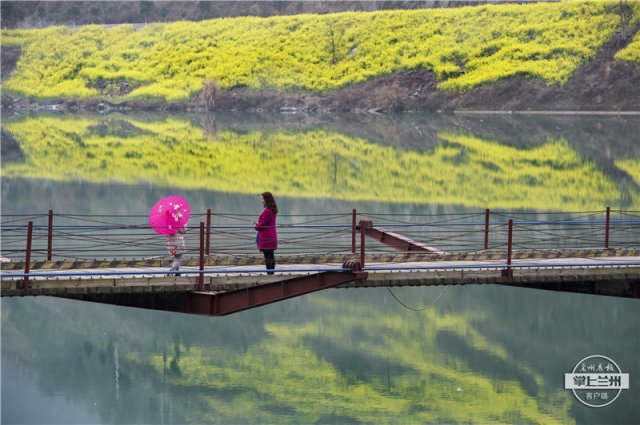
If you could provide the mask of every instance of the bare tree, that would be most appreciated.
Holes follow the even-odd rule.
[[[627,0],[619,0],[619,10],[620,22],[621,34],[623,38],[627,38],[630,35],[627,30],[631,18],[632,12],[631,14],[631,9],[627,3]]]

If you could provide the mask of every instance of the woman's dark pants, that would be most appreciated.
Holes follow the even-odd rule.
[[[276,262],[274,252],[276,251],[272,249],[264,249],[260,251],[262,251],[264,255],[266,267],[267,270],[271,270],[275,269]],[[266,273],[269,274],[274,274],[273,270]]]

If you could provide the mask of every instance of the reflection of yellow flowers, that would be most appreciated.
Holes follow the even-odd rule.
[[[308,297],[313,306],[325,312],[322,326],[311,322],[292,327],[273,323],[265,325],[268,337],[251,346],[240,356],[223,350],[196,347],[182,348],[178,359],[164,359],[162,355],[153,355],[149,358],[134,356],[133,360],[140,363],[150,363],[166,382],[182,388],[210,388],[211,392],[200,390],[192,393],[199,402],[192,404],[205,408],[192,410],[189,420],[206,424],[220,418],[224,422],[245,422],[248,416],[261,423],[277,423],[294,419],[298,423],[316,423],[328,412],[355,422],[376,423],[396,423],[408,420],[417,423],[447,422],[536,423],[574,423],[569,414],[571,399],[567,392],[560,390],[549,393],[540,375],[509,357],[504,348],[489,343],[471,324],[471,318],[429,310],[409,319],[401,313],[386,313],[377,321],[370,321],[370,310],[318,295]],[[496,362],[518,371],[517,375],[536,381],[537,393],[534,397],[527,393],[517,379],[498,379],[473,370],[455,353],[443,351],[435,339],[438,332],[447,332],[464,340],[471,350],[494,358]],[[358,376],[351,375],[361,362],[371,362],[373,370]],[[168,362],[178,361],[179,376],[164,373]],[[226,390],[235,397],[225,397]],[[349,315],[340,313],[348,309]]]
[[[640,185],[640,157],[635,157],[637,158],[633,158],[625,160],[620,160],[615,162],[616,166],[621,169],[627,172],[638,185]]]
[[[442,142],[432,150],[421,152],[373,143],[367,140],[324,130],[313,130],[297,133],[283,131],[238,133],[223,130],[213,139],[188,121],[169,119],[161,121],[145,121],[122,117],[111,117],[105,121],[84,117],[37,117],[5,122],[4,127],[18,139],[26,157],[25,163],[4,163],[1,172],[4,177],[42,178],[63,181],[81,179],[95,183],[115,182],[129,184],[148,182],[161,186],[205,189],[237,193],[252,193],[256,187],[269,187],[283,196],[412,203],[460,204],[471,207],[514,208],[535,208],[541,210],[586,210],[601,209],[618,198],[620,189],[615,182],[592,163],[582,159],[562,140],[549,141],[531,149],[520,149],[466,135],[445,132],[440,134]],[[634,191],[632,198],[637,205],[638,196]]]

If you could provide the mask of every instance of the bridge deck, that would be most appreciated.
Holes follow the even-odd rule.
[[[593,257],[529,258],[513,260],[510,274],[504,272],[506,264],[504,259],[473,260],[467,261],[419,261],[398,263],[382,262],[367,263],[368,279],[345,284],[340,287],[409,286],[467,284],[502,284],[556,290],[561,286],[568,290],[579,292],[638,297],[640,281],[640,256],[618,256],[614,257]],[[32,270],[31,289],[26,293],[21,287],[19,273],[3,271],[1,287],[1,296],[47,295],[69,297],[96,294],[189,292],[197,290],[199,271],[196,266],[183,267],[181,276],[168,275],[164,267],[126,267],[90,269],[46,269]],[[292,278],[325,270],[336,270],[341,268],[341,263],[325,263],[311,266],[307,264],[293,264],[279,265],[275,275],[266,275],[263,265],[217,266],[206,267],[204,274],[205,290],[218,292],[234,290]]]

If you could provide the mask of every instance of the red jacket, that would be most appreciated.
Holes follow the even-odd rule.
[[[258,222],[255,226],[255,228],[258,232],[258,241],[257,245],[259,250],[268,249],[277,249],[278,245],[277,241],[276,220],[276,214],[266,207],[259,217]]]

